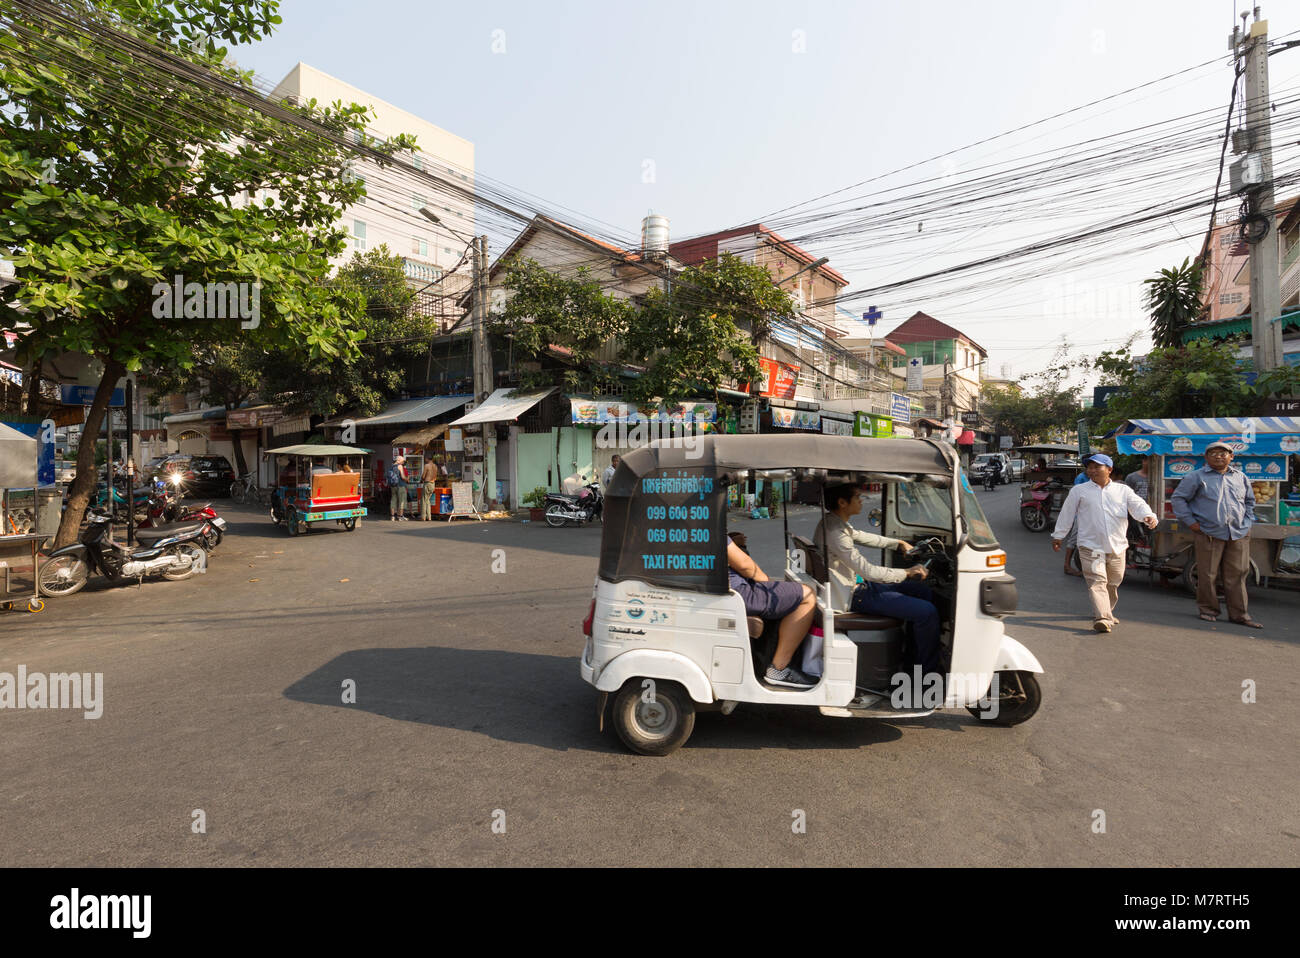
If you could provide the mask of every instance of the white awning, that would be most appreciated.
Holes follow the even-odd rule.
[[[513,397],[508,396],[513,390],[509,388],[498,389],[472,411],[451,423],[450,426],[460,426],[478,423],[509,421],[516,419],[548,396],[557,391],[556,386],[548,389],[526,393]]]
[[[224,419],[226,411],[224,406],[214,406],[168,415],[163,418],[163,425],[170,426],[191,423],[196,423],[206,420],[214,421],[218,419]]]
[[[337,417],[321,424],[322,427],[337,426],[349,420],[356,426],[367,426],[392,425],[411,423],[422,423],[463,406],[472,399],[471,395],[441,396],[402,400],[391,403],[381,413],[368,417]]]

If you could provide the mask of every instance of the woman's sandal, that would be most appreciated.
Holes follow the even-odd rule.
[[[1205,621],[1213,622],[1218,621],[1218,616],[1213,614],[1205,613],[1200,613],[1199,618]]]

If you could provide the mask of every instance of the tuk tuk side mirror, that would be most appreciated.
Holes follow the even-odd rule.
[[[964,513],[959,513],[957,517],[958,520],[959,532],[955,548],[959,550],[964,546],[965,542],[969,535],[969,531],[968,522]]]
[[[875,507],[868,515],[868,522],[871,526],[879,528],[882,524],[883,516],[881,509]]]

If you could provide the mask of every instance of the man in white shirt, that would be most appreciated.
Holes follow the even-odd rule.
[[[617,469],[621,461],[621,457],[616,454],[612,456],[610,465],[604,471],[602,479],[602,487],[604,491],[608,492],[609,486],[613,479]]]
[[[1113,613],[1118,599],[1118,588],[1124,576],[1129,515],[1142,522],[1150,529],[1158,524],[1157,517],[1144,500],[1128,485],[1110,480],[1114,462],[1106,454],[1094,454],[1084,461],[1088,481],[1073,486],[1059,514],[1053,534],[1053,550],[1060,551],[1061,542],[1077,519],[1078,551],[1092,606],[1095,632],[1110,633],[1117,621]]]
[[[859,531],[849,524],[849,518],[862,510],[861,489],[853,485],[828,486],[824,492],[827,513],[814,534],[814,544],[827,555],[833,607],[837,610],[873,614],[902,620],[911,623],[915,655],[913,664],[922,665],[923,674],[939,673],[941,669],[940,617],[929,588],[917,580],[926,578],[927,572],[923,566],[917,565],[907,569],[877,566],[869,562],[856,548],[861,545],[871,548],[897,549],[905,554],[913,547],[901,540]],[[855,582],[858,575],[865,581],[861,586]]]

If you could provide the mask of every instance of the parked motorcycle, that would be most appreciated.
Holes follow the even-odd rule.
[[[203,521],[138,532],[139,545],[133,549],[111,539],[111,518],[103,512],[92,511],[77,543],[53,551],[41,561],[38,585],[42,594],[53,597],[72,595],[84,587],[92,571],[97,571],[114,582],[136,577],[142,583],[144,576],[158,574],[170,580],[179,581],[206,571],[207,553],[203,546],[204,537],[211,524]]]
[[[221,544],[226,527],[226,520],[220,517],[210,503],[205,503],[201,506],[182,504],[178,497],[162,487],[157,493],[148,500],[146,515],[137,523],[137,529],[160,529],[170,524],[206,521],[210,527],[205,536],[205,547],[209,553]]]
[[[598,481],[587,484],[577,495],[569,495],[558,493],[548,493],[545,502],[545,519],[549,526],[558,527],[568,524],[582,525],[592,520],[603,516],[603,494]]]
[[[1047,529],[1051,522],[1053,505],[1056,495],[1063,487],[1062,483],[1054,479],[1032,483],[1026,491],[1027,498],[1022,498],[1020,509],[1020,517],[1023,525],[1031,532],[1041,532]]]

